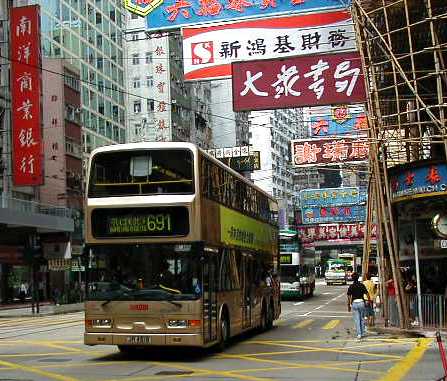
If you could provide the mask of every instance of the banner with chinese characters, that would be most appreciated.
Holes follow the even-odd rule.
[[[357,221],[361,222],[366,220],[366,209],[364,205],[351,205],[347,206],[316,207],[301,208],[301,212],[302,224],[309,224],[332,223],[337,222],[353,222]]]
[[[155,142],[172,141],[171,116],[170,72],[169,59],[169,38],[168,34],[161,34],[152,39],[154,60],[153,76],[154,86],[154,116]]]
[[[195,25],[233,20],[270,16],[275,15],[341,8],[345,8],[350,2],[350,0],[261,0],[256,2],[245,0],[124,0],[124,5],[128,10],[141,16],[147,16],[147,29],[157,31],[168,29],[183,27],[189,25]]]
[[[241,111],[290,108],[323,105],[328,105],[336,103],[351,103],[364,102],[366,98],[360,57],[358,53],[338,53],[340,54],[317,55],[287,58],[279,60],[265,60],[233,63],[233,74],[232,78],[233,90],[233,111]]]
[[[300,205],[302,208],[311,207],[325,207],[343,205],[355,205],[366,201],[367,194],[365,190],[360,191],[359,187],[345,187],[341,188],[332,188],[310,189],[300,190]]]
[[[369,144],[367,138],[360,138],[348,137],[341,139],[331,139],[327,138],[321,139],[301,139],[291,141],[292,162],[294,166],[304,167],[318,165],[338,165],[343,163],[356,162],[363,162],[367,160],[369,155]]]
[[[334,224],[324,225],[302,226],[298,226],[298,236],[303,244],[316,243],[321,241],[325,242],[329,240],[334,240],[353,241],[362,240],[364,237],[366,227],[364,223],[352,223],[350,224]],[[372,226],[372,238],[375,239],[377,234],[377,227],[374,223]]]
[[[11,8],[10,15],[11,59],[11,73],[10,78],[11,90],[13,161],[13,183],[17,186],[34,186],[43,184],[44,180],[43,171],[43,159],[41,121],[41,62],[40,39],[40,6],[16,7]]]
[[[424,163],[413,167],[408,166],[402,167],[397,167],[390,170],[391,202],[397,202],[413,198],[427,197],[447,194],[447,164],[443,163]]]
[[[366,134],[368,127],[367,118],[364,113],[352,113],[348,105],[341,105],[331,107],[330,115],[318,116],[312,116],[310,119],[310,135],[313,137],[320,137],[338,135],[343,135]]]
[[[214,157],[218,159],[226,158],[239,157],[248,157],[250,154],[250,147],[248,146],[234,146],[232,147],[228,147],[216,148],[205,150],[207,153]]]
[[[335,12],[252,20],[216,26],[197,28],[186,28],[182,29],[183,41],[184,72],[185,80],[198,80],[231,77],[232,73],[231,63],[238,61],[249,61],[263,59],[275,59],[296,56],[313,55],[328,52],[356,50],[355,37],[351,15],[345,11]],[[257,61],[250,69],[255,77],[250,80],[259,80],[261,75],[255,66],[262,64]],[[237,77],[236,83],[240,88],[247,79],[245,72]],[[236,66],[233,70],[234,75],[240,67]],[[261,78],[259,82],[269,86],[265,81]],[[347,67],[340,75],[346,76]],[[360,67],[360,57],[355,67]],[[267,61],[266,66],[273,64]],[[296,80],[292,80],[292,87]],[[271,74],[276,76],[276,72]]]

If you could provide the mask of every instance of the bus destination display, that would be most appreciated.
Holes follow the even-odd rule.
[[[183,236],[188,234],[189,230],[189,221],[187,208],[182,207],[169,207],[165,208],[143,208],[97,209],[92,212],[92,221],[102,221],[92,225],[93,235],[98,238],[150,237]]]
[[[281,254],[280,257],[280,264],[292,264],[292,254]]]

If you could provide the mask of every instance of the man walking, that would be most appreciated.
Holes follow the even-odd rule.
[[[348,311],[353,313],[353,318],[357,334],[357,339],[360,340],[365,336],[365,296],[369,300],[368,292],[366,288],[363,284],[359,282],[359,275],[355,271],[352,275],[353,284],[350,285],[347,292],[348,304]]]

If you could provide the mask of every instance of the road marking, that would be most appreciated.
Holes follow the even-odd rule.
[[[429,347],[433,339],[423,338],[418,340],[416,346],[401,360],[392,367],[385,375],[376,381],[398,381],[403,379],[406,375],[421,359],[426,351]]]
[[[302,301],[300,302],[294,303],[295,306],[297,306],[305,303]]]
[[[27,365],[22,365],[6,361],[0,360],[0,365],[12,369],[19,370],[24,372],[31,373],[46,377],[50,379],[61,381],[78,381],[78,379],[51,372],[50,372]]]
[[[312,319],[307,319],[298,323],[291,328],[296,329],[303,328],[311,324],[314,320]]]
[[[338,325],[340,324],[340,320],[332,320],[327,323],[327,324],[322,327],[323,330],[329,330],[333,329]]]

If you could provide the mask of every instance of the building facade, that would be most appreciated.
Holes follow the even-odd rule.
[[[195,143],[201,147],[207,148],[211,145],[210,108],[211,98],[210,83],[184,83],[183,78],[183,64],[181,36],[177,33],[147,35],[145,31],[146,27],[146,19],[129,12],[126,17],[127,30],[126,35],[126,49],[128,57],[126,68],[127,98],[126,97],[128,142],[147,141],[187,141]]]
[[[299,132],[303,127],[303,113],[302,109],[288,109],[286,110],[262,111],[251,112],[250,117],[250,145],[252,150],[260,152],[261,169],[253,172],[251,178],[254,183],[273,196],[278,199],[286,210],[287,220],[293,220],[295,208],[299,199],[299,190],[295,184],[295,169],[291,167],[290,145],[290,141],[297,138]]]
[[[217,148],[248,145],[249,139],[249,112],[232,112],[232,84],[229,78],[224,80],[211,81],[212,105],[211,103],[212,116],[213,146]]]

